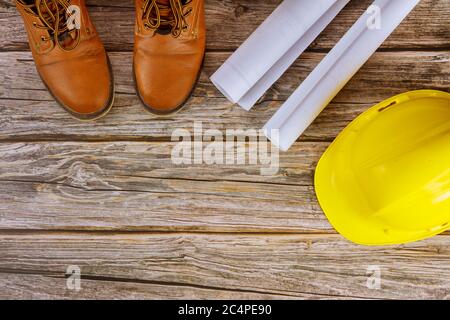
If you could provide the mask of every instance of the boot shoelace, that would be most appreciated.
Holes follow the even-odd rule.
[[[145,0],[142,7],[143,13],[144,25],[146,29],[157,30],[163,28],[171,28],[171,35],[176,38],[180,36],[183,30],[187,29],[188,25],[186,18],[191,12],[193,8],[186,9],[192,2],[192,0],[187,0],[183,2],[180,0],[170,0],[169,5],[158,3],[157,0]]]
[[[36,0],[34,4],[22,3],[28,13],[38,16],[42,24],[33,23],[34,27],[47,30],[51,36],[47,37],[44,36],[40,39],[45,42],[53,40],[62,50],[69,51],[77,47],[80,41],[80,32],[76,28],[70,29],[67,23],[68,20],[71,15],[68,11],[70,4],[68,0]],[[76,42],[68,49],[63,45],[61,43],[61,38],[69,36],[75,32],[75,39],[70,38]]]

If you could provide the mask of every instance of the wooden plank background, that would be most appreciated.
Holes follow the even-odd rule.
[[[11,0],[0,1],[0,298],[170,298],[252,298],[282,299],[299,298],[413,298],[450,299],[450,233],[407,245],[371,248],[354,245],[335,233],[320,209],[314,194],[313,175],[318,160],[329,144],[352,119],[372,105],[393,95],[414,89],[435,89],[450,91],[450,0],[424,0],[334,100],[289,152],[280,154],[281,169],[277,175],[265,177],[260,175],[260,166],[176,166],[169,160],[173,143],[170,138],[174,128],[192,129],[194,121],[202,121],[205,128],[225,129],[260,128],[370,4],[369,0],[352,0],[340,15],[250,113],[228,103],[207,79],[218,67],[277,5],[281,0],[207,0],[208,50],[200,81],[186,108],[172,117],[156,117],[145,112],[135,94],[131,70],[133,40],[134,6],[131,0],[88,0],[90,11],[111,58],[116,79],[117,103],[108,116],[94,123],[78,123],[55,104],[41,82],[35,70],[21,21]],[[82,290],[74,293],[66,288],[65,271],[68,265],[79,265],[82,270]],[[366,289],[367,266],[380,265],[382,272],[382,290]]]

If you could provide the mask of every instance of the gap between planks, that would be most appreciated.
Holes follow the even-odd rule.
[[[0,236],[52,236],[56,235],[63,236],[83,235],[95,237],[112,236],[149,236],[166,235],[181,236],[185,235],[212,236],[225,236],[232,237],[236,236],[257,237],[263,236],[282,237],[284,236],[289,237],[296,236],[300,238],[304,237],[310,239],[320,239],[324,237],[330,238],[331,237],[345,240],[345,238],[333,230],[327,231],[323,231],[299,232],[294,230],[276,231],[263,231],[259,230],[255,231],[220,231],[192,230],[180,228],[177,230],[165,230],[162,228],[138,228],[134,230],[123,230],[119,229],[115,230],[101,229],[70,229],[0,229]],[[450,236],[450,229],[437,236]]]

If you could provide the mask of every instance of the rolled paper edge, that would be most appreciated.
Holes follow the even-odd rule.
[[[285,54],[266,70],[266,73],[258,80],[253,84],[246,81],[245,77],[239,69],[233,66],[232,61],[233,56],[249,41],[260,28],[260,26],[225,62],[211,77],[210,80],[227,99],[233,103],[238,105],[245,110],[248,111],[253,107],[264,94],[258,94],[259,96],[255,99],[253,91],[255,87],[278,62],[279,64],[281,59],[287,59],[286,54],[295,47],[298,46],[298,41],[302,40],[310,29],[304,33],[300,34],[296,43],[290,49],[286,50]],[[350,1],[348,0],[333,0],[333,4],[326,10],[331,10],[335,6],[341,2],[342,7],[338,11],[334,17],[339,13],[344,6]],[[328,12],[323,10],[314,21],[312,27]],[[282,7],[283,3],[263,22],[262,25]],[[274,81],[270,80],[273,85],[279,77],[278,75]],[[331,19],[322,29],[319,33],[333,20]],[[303,53],[304,49],[295,56],[297,57]],[[313,41],[312,39],[308,45]],[[247,88],[244,90],[241,88]]]
[[[210,78],[210,80],[221,93],[230,101],[235,104],[239,101],[240,97],[239,88],[243,86],[248,86],[248,84],[232,66],[225,62]],[[228,84],[225,87],[224,84]]]
[[[292,104],[296,105],[289,114],[284,116],[286,120],[296,115],[300,111],[305,99],[305,97],[298,101],[294,101],[292,100],[298,91],[304,89],[302,85],[300,86],[286,102],[264,126],[264,132],[267,138],[282,151],[287,151],[306,130],[329,103],[332,99],[348,81],[351,77],[344,82],[337,81],[339,89],[332,95],[331,99],[325,98],[317,102],[313,108],[309,107],[308,113],[314,113],[311,111],[319,111],[316,116],[310,118],[304,121],[304,124],[298,127],[295,133],[296,137],[294,139],[292,132],[286,136],[283,132],[286,127],[282,118],[280,119],[280,113],[284,111],[285,105],[289,105],[289,109],[291,109]],[[355,22],[355,23],[332,50],[313,71],[304,82],[308,81],[313,76],[317,76],[317,71],[324,66],[322,65],[328,62],[328,57],[335,53],[335,48],[343,43],[350,35],[355,32],[355,28],[359,27],[364,16],[365,12],[362,17]],[[408,12],[405,17],[399,17],[400,22],[391,31],[389,28],[389,34],[385,37],[387,38],[409,14],[420,1],[421,0],[413,0],[413,2],[405,5],[405,10],[408,10]],[[270,130],[279,130],[279,141],[275,141],[271,136]],[[368,61],[366,60],[376,51],[376,47],[372,53],[365,58],[361,65]],[[361,66],[357,66],[351,73],[353,75],[359,70]],[[373,3],[376,5],[380,3],[383,4],[385,0],[378,0]],[[358,36],[354,41],[348,44],[349,46],[360,40]],[[320,83],[319,84],[312,90],[316,90]],[[385,38],[381,43],[378,47],[384,42]],[[408,5],[413,7],[409,9]]]

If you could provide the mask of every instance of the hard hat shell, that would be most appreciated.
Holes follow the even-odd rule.
[[[420,90],[405,93],[391,98],[371,108],[356,119],[340,134],[323,155],[318,164],[315,175],[315,187],[318,200],[327,217],[336,230],[349,240],[359,244],[370,245],[383,245],[407,243],[430,237],[443,232],[450,228],[450,93],[431,90]]]

